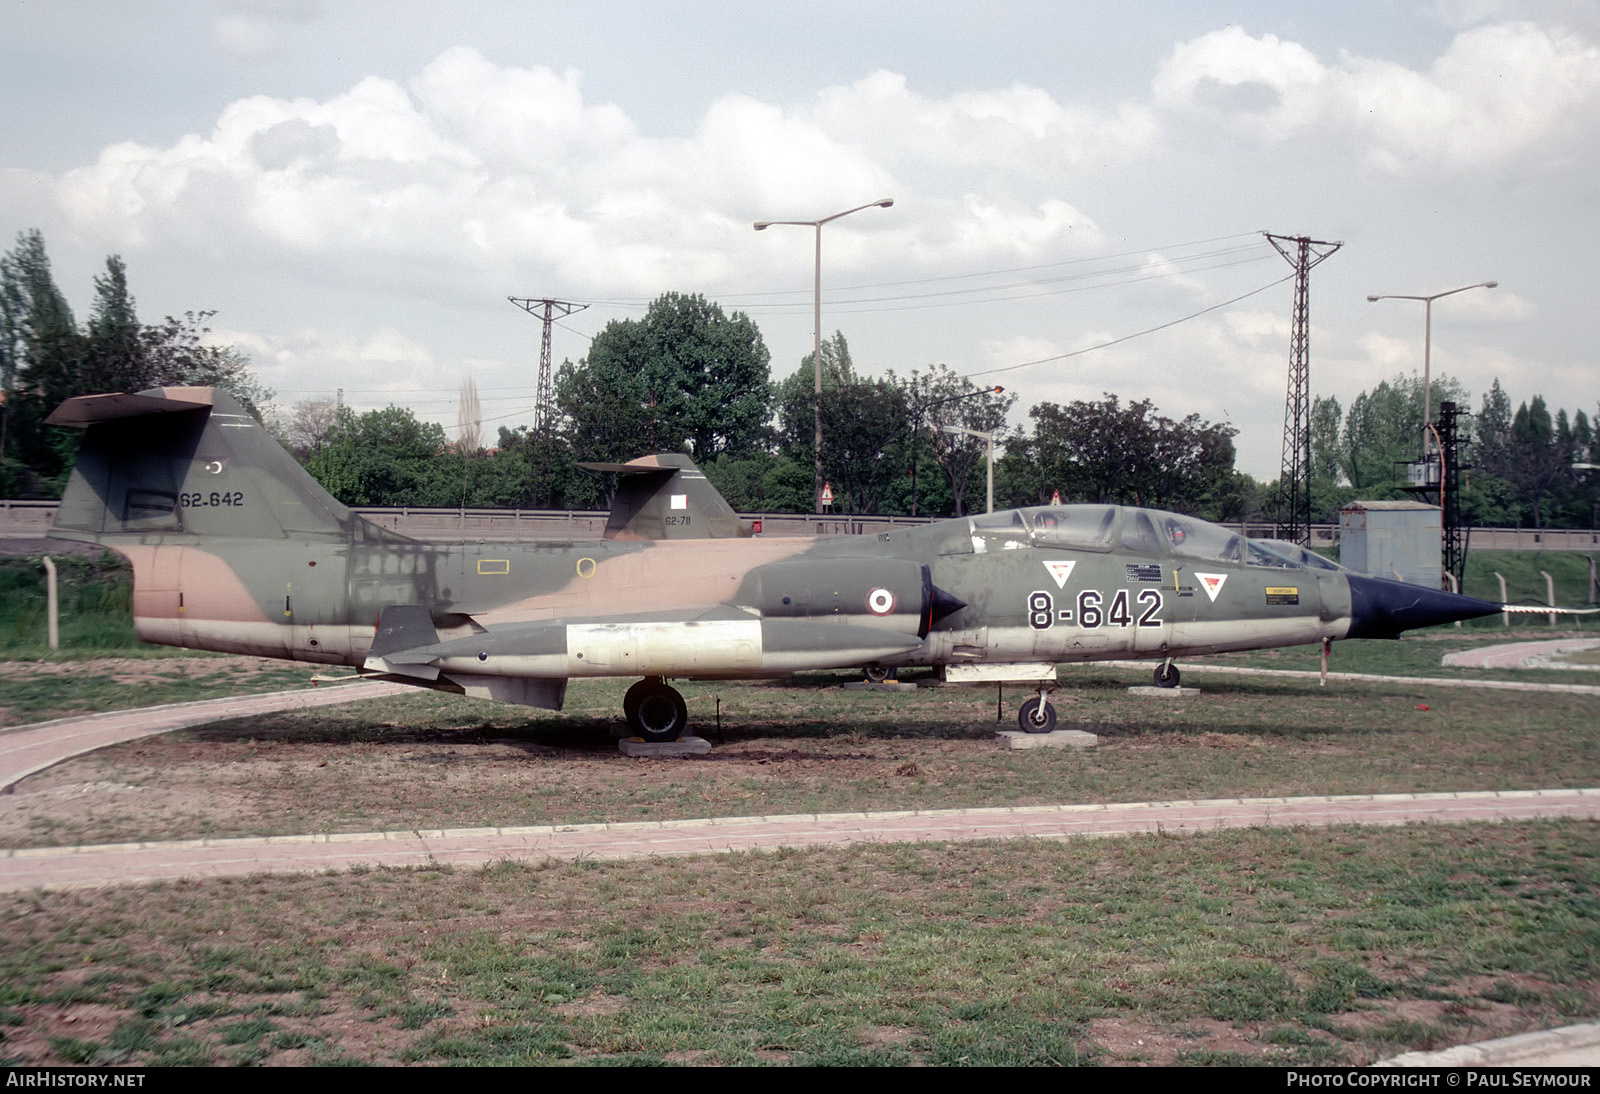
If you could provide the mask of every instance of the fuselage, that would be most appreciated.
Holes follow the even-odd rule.
[[[1315,642],[1347,633],[1352,602],[1345,572],[1312,556],[1265,548],[1218,526],[1159,511],[1113,506],[1068,506],[1009,511],[865,537],[437,544],[381,536],[309,537],[288,541],[167,536],[156,542],[114,545],[135,562],[135,625],[144,641],[330,664],[364,664],[379,617],[389,606],[426,605],[447,650],[436,663],[444,671],[556,677],[600,675],[755,676],[870,661],[891,665],[1074,661],[1179,655]],[[931,589],[959,606],[931,620]]]

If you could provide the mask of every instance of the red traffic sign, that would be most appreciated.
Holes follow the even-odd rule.
[[[831,504],[834,500],[834,496],[831,487],[831,483],[825,482],[820,497],[821,502],[825,504]]]

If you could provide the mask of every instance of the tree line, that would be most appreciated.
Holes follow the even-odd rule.
[[[1473,525],[1542,528],[1600,528],[1600,473],[1580,465],[1600,465],[1600,437],[1585,410],[1552,412],[1541,394],[1521,402],[1513,412],[1510,399],[1496,379],[1473,413],[1467,391],[1449,376],[1431,382],[1431,406],[1436,412],[1443,401],[1451,401],[1472,415],[1464,420],[1469,441],[1461,502],[1464,519]],[[1314,399],[1311,414],[1313,519],[1328,519],[1342,504],[1358,499],[1381,500],[1408,497],[1406,463],[1420,458],[1425,396],[1420,376],[1399,376],[1357,396],[1346,409],[1332,397]]]
[[[484,447],[474,392],[464,391],[457,440],[402,406],[359,413],[320,399],[277,408],[238,349],[209,343],[205,310],[147,325],[138,318],[121,258],[108,257],[87,322],[79,324],[55,284],[41,234],[26,231],[0,260],[0,483],[9,497],[58,497],[79,433],[43,426],[43,417],[71,395],[175,384],[208,384],[234,391],[337,498],[353,505],[603,508],[612,500],[613,477],[582,470],[581,462],[622,462],[653,451],[686,451],[736,509],[748,512],[809,512],[813,501],[815,371],[809,354],[789,374],[771,380],[770,355],[754,322],[696,294],[666,293],[640,317],[607,323],[578,362],[564,361],[554,379],[554,417],[548,432],[500,427],[494,444]],[[951,516],[983,508],[985,433],[994,436],[997,507],[1080,501],[1127,503],[1175,509],[1213,520],[1274,521],[1277,489],[1235,469],[1234,427],[1192,416],[1168,418],[1149,400],[1098,399],[1033,405],[1021,426],[1007,425],[1016,395],[985,388],[941,365],[875,377],[858,370],[842,333],[822,344],[823,465],[840,512]],[[1551,412],[1539,395],[1515,409],[1497,381],[1472,419],[1473,465],[1464,509],[1473,523],[1590,527],[1600,507],[1600,473],[1573,469],[1573,463],[1600,463],[1600,438],[1586,413]],[[1415,458],[1422,429],[1422,381],[1402,375],[1356,397],[1347,409],[1331,397],[1313,401],[1312,468],[1314,519],[1331,520],[1348,500],[1406,497],[1404,460]],[[1447,377],[1434,380],[1432,403],[1467,400],[1459,384]]]
[[[86,323],[80,324],[54,280],[43,237],[37,230],[20,233],[15,246],[0,258],[0,385],[5,397],[0,412],[0,487],[7,497],[59,496],[75,456],[79,432],[44,426],[44,418],[64,399],[86,393],[133,391],[160,385],[207,385],[230,389],[252,408],[262,408],[270,396],[256,381],[242,352],[206,342],[210,311],[193,311],[149,325],[139,320],[121,257],[111,255],[94,281],[94,303]]]

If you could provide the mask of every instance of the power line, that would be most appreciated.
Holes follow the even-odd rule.
[[[1243,294],[1207,307],[1179,318],[1095,345],[1045,358],[962,374],[967,378],[989,375],[996,373],[1013,371],[1042,364],[1064,360],[1113,346],[1172,327],[1249,298],[1291,279],[1295,275],[1288,275]]]
[[[889,303],[999,292],[1032,286],[1048,285],[1133,274],[1102,284],[1055,291],[1081,291],[1159,279],[1262,260],[1271,256],[1258,246],[1231,246],[1190,254],[1170,254],[1183,249],[1252,236],[1259,233],[1243,233],[1159,247],[1055,262],[925,278],[872,282],[831,288],[826,298],[834,306],[857,312],[903,309],[852,307],[868,303]],[[908,286],[942,284],[1103,263],[1142,255],[1147,261],[1002,284],[880,296],[849,298],[840,294]],[[789,290],[719,294],[718,303],[751,311],[780,311],[812,306],[805,291]],[[642,298],[594,298],[587,302],[598,307],[635,310],[646,308],[650,302]],[[1164,261],[1174,269],[1147,272],[1151,261]],[[996,298],[1005,300],[1052,294],[1049,290]],[[954,304],[994,302],[957,300]]]

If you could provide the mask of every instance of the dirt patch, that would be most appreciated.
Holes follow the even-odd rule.
[[[0,679],[70,676],[105,675],[122,684],[190,678],[227,672],[245,678],[267,671],[284,669],[285,662],[249,657],[175,657],[171,658],[97,658],[66,661],[0,661]]]
[[[1090,1024],[1090,1037],[1104,1054],[1103,1062],[1155,1066],[1170,1066],[1199,1054],[1221,1054],[1268,1060],[1281,1051],[1257,1041],[1260,1031],[1256,1029],[1239,1029],[1225,1022],[1203,1018],[1189,1020],[1178,1030],[1122,1018],[1094,1019]]]

